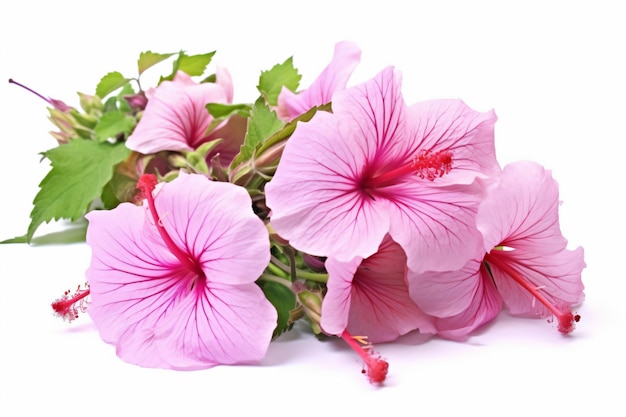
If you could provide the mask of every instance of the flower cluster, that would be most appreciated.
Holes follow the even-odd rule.
[[[352,42],[338,42],[331,62],[308,88],[299,88],[300,76],[291,58],[260,74],[257,99],[251,103],[233,103],[233,82],[228,71],[218,66],[213,75],[204,75],[215,53],[197,55],[145,52],[138,58],[138,76],[131,79],[112,71],[99,80],[95,95],[80,94],[80,110],[46,97],[58,145],[44,154],[53,166],[35,199],[28,234],[16,240],[30,243],[38,226],[54,219],[86,219],[86,241],[92,251],[86,286],[53,302],[54,310],[66,320],[74,320],[80,311],[87,311],[105,341],[114,345],[119,358],[140,366],[187,370],[226,364],[259,363],[271,342],[303,319],[319,337],[340,337],[364,359],[364,372],[373,384],[385,381],[389,363],[374,350],[372,343],[390,342],[412,331],[463,341],[504,310],[516,316],[556,319],[559,333],[569,334],[581,317],[573,311],[584,299],[581,273],[585,266],[583,248],[569,249],[559,227],[559,188],[550,171],[532,161],[520,161],[501,167],[496,158],[494,136],[495,112],[478,112],[460,100],[444,99],[405,104],[400,72],[390,65],[362,84],[347,86],[362,51]],[[170,59],[174,68],[153,87],[143,90],[140,79],[145,70]]]

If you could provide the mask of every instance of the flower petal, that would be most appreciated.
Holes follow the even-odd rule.
[[[176,183],[176,190],[169,190],[173,183],[165,183],[156,193],[155,204],[161,216],[160,220],[178,247],[182,248],[200,263],[209,281],[236,284],[253,283],[263,272],[270,260],[269,235],[264,224],[251,210],[252,203],[249,195],[245,188],[228,183],[211,181],[205,176],[180,173]]]
[[[309,254],[323,256],[331,255],[342,261],[348,261],[357,256],[364,258],[374,253],[389,227],[389,221],[385,214],[387,203],[384,199],[376,200],[363,192],[361,181],[369,161],[393,145],[395,135],[402,131],[398,126],[401,119],[404,106],[400,92],[399,76],[390,66],[367,84],[338,92],[333,102],[334,114],[319,112],[310,122],[300,124],[287,143],[281,161],[273,178],[266,186],[266,202],[272,213],[271,222],[276,231],[298,249]]]
[[[332,258],[326,259],[326,266],[329,274],[328,291],[322,305],[322,328],[332,334],[340,334],[347,329],[351,334],[366,335],[371,342],[376,343],[392,341],[409,332],[418,329],[423,333],[434,333],[435,329],[431,319],[410,299],[406,281],[406,257],[401,247],[386,236],[377,253],[364,260],[359,258],[347,263],[339,262]]]
[[[157,230],[148,208],[125,203],[112,210],[89,212],[87,242],[92,248],[92,262],[86,273],[90,284],[92,302],[88,311],[105,341],[116,344],[118,355],[128,361],[143,366],[183,369],[195,369],[223,363],[249,363],[258,360],[264,354],[276,324],[276,311],[255,283],[269,262],[269,241],[267,229],[251,209],[251,200],[246,190],[233,184],[212,182],[202,175],[181,174],[170,183],[162,183],[154,194],[159,220],[176,246],[204,271],[202,277],[172,253]]]
[[[444,271],[461,269],[468,259],[477,259],[482,253],[482,238],[475,224],[476,211],[482,196],[482,186],[477,182],[470,185],[464,185],[444,187],[432,187],[428,181],[415,180],[393,186],[392,203],[390,207],[391,226],[390,233],[394,240],[402,246],[407,254],[407,262],[409,269],[417,272],[426,271]]]
[[[479,291],[482,284],[482,278],[480,273],[481,261],[477,259],[471,259],[461,269],[441,272],[429,271],[418,273],[408,270],[409,291],[412,299],[425,313],[438,317],[448,317],[458,315],[470,308],[475,296]]]
[[[169,364],[172,369],[194,369],[205,368],[210,365],[229,364],[249,364],[256,363],[264,357],[271,340],[273,330],[276,326],[277,314],[273,306],[268,302],[260,288],[255,283],[239,285],[235,288],[230,284],[208,283],[205,288],[199,288],[184,299],[165,317],[160,321],[155,329],[154,343],[158,344],[158,352]]]
[[[411,136],[415,138],[411,143],[412,149],[410,153],[416,154],[421,150],[426,150],[432,153],[444,150],[452,153],[452,168],[450,173],[438,179],[434,184],[441,185],[470,183],[477,177],[485,178],[500,174],[500,168],[495,156],[494,125],[497,119],[493,110],[483,113],[473,110],[460,100],[432,100],[417,103],[408,107],[407,118]]]
[[[329,103],[332,101],[333,94],[338,91],[345,88],[349,78],[360,60],[361,51],[354,43],[346,41],[336,43],[333,59],[309,88],[298,93],[295,93],[284,87],[278,97],[278,103],[277,114],[284,120],[291,120],[306,112],[313,107]]]
[[[213,102],[227,102],[227,96],[223,86],[213,83],[195,83],[186,76],[178,76],[172,81],[165,81],[152,91],[141,119],[126,143],[129,149],[145,154],[156,153],[162,151],[189,151],[195,149],[205,140],[208,127],[213,119],[206,108],[206,104]]]
[[[480,206],[477,216],[477,225],[484,235],[485,250],[488,252],[496,246],[504,245],[513,248],[539,252],[544,254],[561,251],[567,243],[560,230],[558,212],[559,202],[557,182],[552,178],[551,173],[535,162],[527,161],[521,161],[506,165],[496,187],[492,189],[484,202]]]
[[[437,333],[441,337],[453,340],[462,341],[467,340],[471,333],[475,330],[491,321],[498,315],[502,308],[503,303],[501,295],[498,292],[488,272],[481,265],[481,277],[470,304],[466,309],[457,315],[438,319],[435,322]]]
[[[552,304],[558,306],[563,305],[568,306],[577,305],[583,301],[584,297],[583,291],[584,287],[581,277],[582,271],[585,267],[583,248],[579,247],[575,250],[564,249],[557,253],[544,254],[522,250],[504,251],[492,251],[491,256],[497,256],[504,262],[514,267],[524,279],[536,287],[543,296]],[[539,302],[525,289],[497,267],[492,265],[492,271],[497,286],[510,313],[517,316],[534,317],[551,317],[553,313],[543,304]]]

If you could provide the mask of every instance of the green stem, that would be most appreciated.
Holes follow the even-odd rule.
[[[311,281],[322,283],[327,283],[328,279],[328,274],[326,273],[318,273],[306,271],[298,270],[296,272],[297,277]]]
[[[275,282],[284,286],[290,289],[292,288],[292,282],[286,279],[273,275],[265,273],[264,273],[258,278],[263,281]]]
[[[289,277],[289,273],[280,268],[281,267],[277,265],[273,262],[269,262],[267,269],[272,273],[284,279],[290,278]]]

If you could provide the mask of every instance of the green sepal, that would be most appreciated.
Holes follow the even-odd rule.
[[[294,293],[287,287],[279,283],[271,281],[259,281],[259,284],[266,297],[276,309],[278,314],[277,325],[273,333],[273,338],[275,338],[293,327],[293,321],[291,320],[292,312],[296,307],[296,298]]]
[[[112,179],[103,187],[102,193],[100,198],[104,209],[113,209],[122,202],[127,202],[132,200],[136,193],[136,188],[137,180],[127,176],[118,172],[114,172]]]

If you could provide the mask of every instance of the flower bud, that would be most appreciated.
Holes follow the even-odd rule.
[[[295,282],[292,288],[296,295],[298,300],[302,306],[306,315],[310,320],[312,328],[315,334],[319,334],[322,332],[320,324],[321,320],[322,304],[322,296],[320,291],[314,291],[307,289],[301,282]]]
[[[78,92],[79,98],[79,102],[82,109],[87,113],[92,114],[92,113],[101,114],[104,109],[104,105],[101,100],[97,95],[89,95],[82,93]]]

